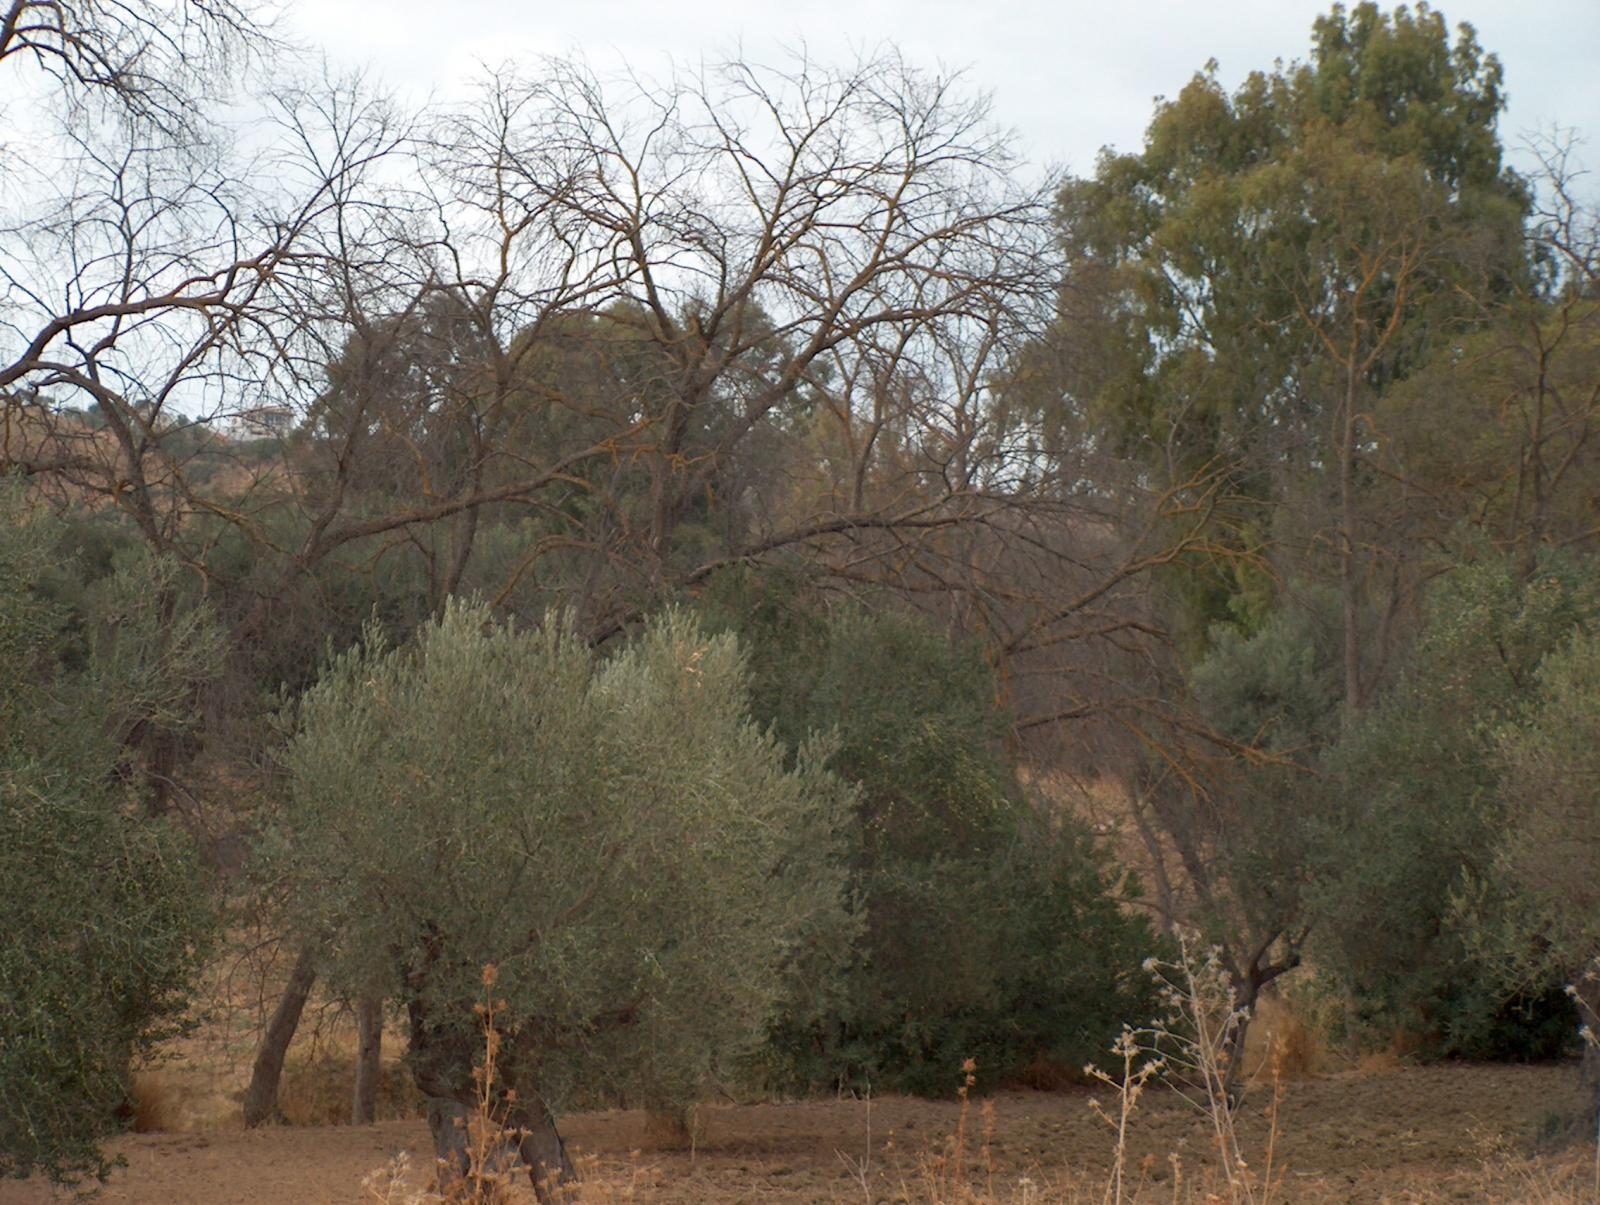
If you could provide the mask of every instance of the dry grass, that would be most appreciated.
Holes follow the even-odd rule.
[[[193,1041],[185,1054],[170,1056],[135,1073],[131,1095],[133,1132],[178,1134],[223,1131],[242,1127],[241,1098],[250,1067],[250,1055],[242,1052],[224,1058],[211,1044],[195,1050]],[[286,1123],[292,1126],[346,1125],[351,1117],[355,1062],[355,1036],[349,1025],[326,1022],[299,1039],[286,1057],[278,1100]],[[397,1059],[386,1059],[380,1075],[377,1108],[378,1120],[420,1117],[423,1101]]]
[[[132,1086],[133,1128],[136,1133],[199,1134],[242,1128],[242,1096],[250,1075],[259,1034],[286,981],[292,958],[279,944],[250,931],[231,934],[231,953],[210,967],[196,996],[195,1011],[203,1020],[193,1033],[166,1044],[153,1063],[137,1070]],[[351,1116],[357,1040],[353,1015],[340,1001],[314,994],[285,1060],[278,1101],[286,1122],[293,1126],[347,1125]],[[420,1117],[423,1103],[395,1053],[403,1049],[403,1033],[392,1030],[384,1034],[385,1057],[380,1075],[377,1108],[378,1120]]]
[[[1390,1059],[1361,1071],[1324,1074],[1331,1064],[1314,1006],[1292,995],[1268,1000],[1255,1019],[1247,1058],[1270,1069],[1254,1076],[1255,1106],[1231,1108],[1225,1092],[1227,1048],[1241,1015],[1217,959],[1186,949],[1176,963],[1152,968],[1161,975],[1169,1011],[1167,1021],[1146,1031],[1126,1031],[1113,1049],[1114,1070],[1086,1069],[1110,1094],[1088,1096],[1085,1105],[1101,1125],[1105,1150],[1101,1169],[1048,1159],[1048,1146],[1003,1121],[994,1100],[974,1100],[975,1065],[965,1066],[951,1123],[937,1134],[908,1142],[911,1123],[903,1107],[890,1109],[905,1129],[874,1135],[874,1101],[860,1101],[861,1152],[833,1151],[844,1178],[804,1199],[911,1205],[1274,1205],[1291,1202],[1469,1200],[1600,1205],[1600,1181],[1587,1151],[1534,1159],[1501,1128],[1468,1126],[1460,1158],[1420,1172],[1329,1172],[1331,1150],[1317,1151],[1283,1130],[1289,1093],[1330,1099],[1336,1084],[1423,1077]],[[751,1200],[699,1171],[692,1142],[687,1166],[644,1155],[683,1147],[681,1131],[664,1132],[657,1116],[642,1119],[644,1142],[621,1159],[581,1158],[581,1180],[565,1199],[599,1202]],[[504,1156],[504,1140],[485,1093],[471,1123],[474,1196],[410,1188],[410,1169],[401,1163],[367,1179],[368,1199],[391,1205],[532,1201],[525,1174]],[[1353,1136],[1374,1144],[1363,1163],[1380,1153],[1379,1139],[1418,1146],[1426,1168],[1429,1144],[1392,1129],[1376,1109],[1357,1105],[1368,1128],[1352,1125]],[[495,1045],[492,1008],[487,1017],[486,1076],[492,1080]],[[766,1181],[776,1198],[787,1170],[780,1163]],[[1313,1167],[1302,1173],[1288,1165],[1286,1146]],[[1292,1124],[1304,1127],[1310,1113],[1296,1098]],[[1443,1107],[1424,1090],[1415,1104],[1420,1109]],[[694,1128],[697,1139],[709,1116],[703,1110]],[[1019,1172],[1018,1151],[1030,1158]]]
[[[237,1094],[204,1069],[184,1064],[172,1063],[145,1068],[135,1074],[131,1090],[132,1128],[135,1133],[194,1133],[242,1126]]]
[[[1524,1067],[1448,1065],[1361,1073],[1352,1069],[1285,1084],[1277,1130],[1284,1189],[1275,1202],[1311,1205],[1377,1205],[1381,1202],[1589,1202],[1585,1170],[1592,1167],[1593,1147],[1586,1141],[1534,1158],[1535,1139],[1546,1112],[1577,1107],[1575,1070],[1569,1065]],[[954,1092],[945,1102],[891,1096],[744,1105],[717,1103],[705,1108],[704,1136],[693,1153],[650,1145],[643,1112],[614,1110],[568,1115],[561,1124],[579,1167],[583,1202],[647,1202],[651,1205],[810,1205],[865,1202],[862,1167],[873,1202],[931,1204],[939,1198],[936,1164],[961,1126]],[[424,1122],[412,1119],[364,1127],[292,1127],[126,1136],[111,1146],[130,1166],[114,1176],[103,1205],[171,1205],[172,1201],[290,1205],[375,1199],[360,1188],[363,1177],[405,1152],[410,1175],[395,1185],[395,1202],[423,1192],[432,1173],[433,1148]],[[1008,1091],[970,1100],[962,1193],[1002,1205],[1102,1204],[1111,1173],[1113,1134],[1091,1111],[1092,1098],[1115,1114],[1115,1094],[1081,1088],[1059,1093]],[[1154,1083],[1137,1104],[1126,1141],[1125,1196],[1148,1205],[1227,1199],[1203,1117],[1166,1087]],[[1235,1119],[1247,1159],[1264,1148],[1270,1125],[1264,1084],[1249,1096]],[[3,1205],[57,1205],[43,1184],[0,1183]],[[992,1184],[983,1166],[985,1102],[992,1111]],[[526,1177],[513,1190],[527,1194]]]
[[[296,1049],[286,1058],[278,1101],[286,1123],[295,1126],[340,1125],[350,1122],[356,1063],[355,1034],[342,1031]],[[396,1060],[384,1062],[379,1079],[376,1115],[377,1119],[418,1117],[424,1105],[409,1075]]]
[[[1303,993],[1262,994],[1247,1039],[1245,1055],[1247,1067],[1256,1069],[1258,1079],[1263,1074],[1284,1081],[1304,1080],[1334,1069],[1338,1062],[1330,1051],[1325,1037],[1326,1023],[1306,1001]]]
[[[981,1101],[967,1087],[945,1103],[891,1098],[701,1108],[689,1150],[639,1112],[574,1115],[564,1124],[583,1178],[573,1200],[671,1205],[732,1205],[734,1201],[891,1203],[906,1205],[1033,1205],[1390,1202],[1596,1203],[1593,1101],[1579,1101],[1569,1067],[1412,1067],[1389,1055],[1349,1067],[1327,1051],[1319,1035],[1319,998],[1289,995],[1264,1005],[1253,1026],[1248,1066],[1259,1072],[1242,1108],[1220,1117],[1192,1102],[1204,1098],[1204,1069],[1186,1097],[1157,1075],[1136,1084],[1141,1062],[1175,1053],[1148,1040],[1118,1054],[1099,1091],[1009,1092]],[[420,1122],[240,1132],[232,1082],[216,1065],[222,1043],[214,1033],[188,1040],[183,1057],[140,1073],[136,1125],[156,1133],[123,1139],[131,1166],[114,1181],[109,1201],[238,1200],[225,1185],[249,1182],[252,1202],[284,1205],[309,1200],[364,1200],[396,1205],[439,1205],[430,1145]],[[327,1009],[291,1056],[283,1102],[299,1120],[348,1117],[352,1042],[336,1009]],[[484,1126],[477,1159],[506,1202],[533,1201],[525,1171],[505,1160],[502,1135]],[[0,1186],[0,1202],[46,1202],[31,1186]],[[1566,1147],[1534,1157],[1540,1130],[1565,1135]],[[411,1090],[396,1069],[385,1078],[400,1103]],[[245,1069],[251,1045],[233,1042]]]

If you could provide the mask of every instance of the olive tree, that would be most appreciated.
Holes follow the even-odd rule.
[[[1546,710],[1550,665],[1576,633],[1592,630],[1600,610],[1600,583],[1588,562],[1556,552],[1543,553],[1525,578],[1515,556],[1467,543],[1452,572],[1432,584],[1424,627],[1401,677],[1367,717],[1329,749],[1324,762],[1333,796],[1316,872],[1317,945],[1322,960],[1349,988],[1360,1019],[1406,1030],[1423,1039],[1423,1051],[1456,1056],[1548,1055],[1569,1037],[1555,966],[1533,964],[1483,940],[1519,908],[1495,867],[1510,834],[1523,838],[1537,830],[1530,799],[1548,812],[1560,806],[1532,774],[1533,761],[1505,763],[1500,734],[1559,715],[1576,737],[1582,714]]]
[[[1596,822],[1600,801],[1596,788],[1600,764],[1600,635],[1590,626],[1574,630],[1567,645],[1545,657],[1537,673],[1538,700],[1521,722],[1507,727],[1497,740],[1501,767],[1500,794],[1508,817],[1494,869],[1482,883],[1492,891],[1493,910],[1478,906],[1474,920],[1491,920],[1488,933],[1507,967],[1525,980],[1547,970],[1572,981],[1582,1023],[1594,1034],[1600,1027],[1600,922],[1600,875],[1600,845]],[[1600,1051],[1591,1040],[1584,1048],[1583,1079],[1591,1091],[1600,1088]]]
[[[754,1044],[805,944],[835,939],[849,924],[836,857],[851,798],[810,748],[790,771],[779,746],[747,719],[744,662],[732,638],[706,638],[684,616],[668,613],[612,658],[598,659],[564,622],[550,619],[538,631],[497,624],[483,606],[453,602],[407,646],[390,649],[376,632],[336,661],[301,701],[284,761],[291,792],[278,857],[294,883],[302,924],[334,986],[398,1002],[408,1020],[411,1075],[426,1097],[439,1157],[462,1167],[461,1118],[474,1094],[473,1066],[484,1045],[473,1011],[488,963],[498,967],[501,1102],[540,1193],[545,1180],[572,1174],[550,1111],[577,1093],[625,1093],[655,1108],[681,1106]]]
[[[209,900],[186,839],[167,822],[147,818],[125,740],[130,723],[179,723],[190,684],[215,652],[214,631],[201,608],[166,629],[152,600],[171,587],[169,567],[139,555],[88,588],[57,549],[62,527],[23,512],[6,489],[0,492],[0,917],[0,1176],[27,1176],[38,1171],[65,1183],[110,1171],[98,1142],[116,1131],[126,1111],[134,1061],[181,1027],[212,921]]]

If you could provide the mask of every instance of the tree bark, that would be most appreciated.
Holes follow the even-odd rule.
[[[1341,418],[1339,457],[1340,586],[1343,635],[1344,714],[1347,726],[1362,706],[1360,604],[1360,588],[1357,543],[1357,506],[1355,472],[1358,453],[1359,423],[1356,407],[1358,399],[1356,370],[1353,363],[1348,368]]]
[[[576,1181],[577,1175],[549,1109],[535,1093],[519,1096],[511,1107],[507,1121],[520,1137],[519,1154],[528,1171],[536,1198],[541,1205],[549,1205],[564,1198],[564,1187]]]
[[[440,1194],[449,1200],[446,1190],[449,1182],[463,1180],[471,1171],[468,1125],[470,1111],[465,1104],[452,1098],[432,1097],[428,1099],[427,1118],[435,1152]]]
[[[250,1083],[246,1091],[243,1104],[244,1122],[248,1128],[283,1120],[278,1104],[279,1087],[286,1052],[296,1032],[315,977],[313,952],[308,948],[302,950],[295,963],[288,983],[263,1036],[254,1064]]]
[[[381,1073],[383,1007],[380,998],[363,997],[356,1002],[355,1008],[358,1036],[352,1107],[352,1124],[361,1125],[375,1123],[378,1090]]]
[[[1260,994],[1260,985],[1253,974],[1241,980],[1235,979],[1234,986],[1236,1016],[1226,1037],[1223,1050],[1223,1065],[1220,1085],[1223,1099],[1230,1112],[1237,1108],[1241,1100],[1241,1089],[1247,1037]]]

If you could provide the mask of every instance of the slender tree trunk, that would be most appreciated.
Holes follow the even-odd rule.
[[[1243,974],[1231,974],[1235,1008],[1240,1012],[1226,1049],[1227,1062],[1223,1087],[1230,1109],[1238,1104],[1247,1036],[1264,988],[1299,965],[1299,956],[1291,952],[1283,962],[1273,963],[1262,962],[1271,944],[1262,947]]]
[[[458,593],[472,554],[479,523],[480,507],[474,506],[465,510],[457,524],[456,541],[449,566],[440,588],[440,597],[435,600],[434,608],[435,614],[442,614],[445,602]],[[481,489],[480,475],[476,473],[471,488]]]
[[[1353,364],[1348,367],[1343,408],[1339,458],[1340,558],[1340,582],[1343,628],[1343,658],[1345,715],[1347,722],[1360,708],[1362,700],[1361,661],[1362,648],[1360,627],[1355,470],[1358,451],[1359,423],[1356,408],[1358,398],[1356,369]]]
[[[1546,522],[1545,469],[1543,462],[1546,411],[1550,386],[1548,376],[1548,356],[1541,339],[1538,376],[1532,429],[1528,437],[1528,445],[1524,473],[1532,496],[1526,529],[1519,525],[1512,535],[1520,545],[1519,570],[1524,581],[1530,580],[1535,572],[1539,548],[1543,540]],[[1519,481],[1518,499],[1520,504],[1522,489]]]
[[[1247,1036],[1259,998],[1261,985],[1252,973],[1241,983],[1235,984],[1236,1004],[1239,1012],[1226,1046],[1226,1066],[1224,1070],[1222,1088],[1229,1110],[1236,1108],[1240,1099],[1240,1088],[1244,1067]]]
[[[313,952],[309,948],[301,951],[292,969],[289,981],[262,1038],[254,1063],[251,1080],[244,1097],[243,1108],[245,1125],[251,1127],[281,1120],[278,1099],[282,1070],[287,1050],[296,1032],[315,977]]]
[[[377,1096],[381,1071],[383,1016],[382,1000],[364,996],[356,1002],[355,1009],[358,1037],[352,1111],[352,1125],[372,1124],[376,1119]]]

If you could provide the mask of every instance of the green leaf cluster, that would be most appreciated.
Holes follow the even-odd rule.
[[[1135,889],[1075,819],[1042,813],[1023,793],[1002,742],[1009,728],[988,665],[972,645],[953,643],[915,617],[845,605],[828,608],[799,575],[779,573],[725,575],[699,602],[708,623],[736,631],[752,651],[754,712],[791,749],[824,732],[834,745],[831,767],[856,789],[855,821],[847,854],[851,888],[863,907],[866,928],[844,961],[819,968],[773,1029],[768,1072],[783,1085],[825,1089],[842,1083],[942,1094],[960,1082],[962,1062],[974,1057],[986,1082],[1017,1074],[1038,1063],[1077,1068],[1114,1036],[1123,1020],[1149,1010],[1141,963],[1156,942],[1148,926],[1124,907]]]
[[[28,511],[9,493],[0,496],[0,913],[6,920],[0,931],[0,1175],[42,1173],[65,1183],[110,1171],[99,1144],[123,1124],[134,1062],[180,1029],[215,920],[189,841],[164,823],[142,819],[139,795],[127,780],[124,741],[135,723],[187,724],[193,683],[214,649],[214,632],[204,608],[191,609],[177,624],[163,624],[159,600],[174,582],[172,566],[128,556],[110,576],[85,583],[81,563],[63,554],[65,527]]]
[[[809,744],[790,767],[777,743],[748,720],[744,659],[731,637],[706,637],[684,613],[664,613],[611,658],[599,658],[556,616],[534,631],[495,622],[483,605],[456,602],[405,646],[391,649],[377,632],[335,661],[300,701],[283,764],[291,786],[277,862],[293,888],[298,923],[325,951],[326,969],[337,986],[399,1001],[410,1016],[413,1071],[429,1095],[469,1091],[482,967],[496,964],[510,1082],[554,1102],[615,1093],[660,1104],[689,1102],[714,1077],[733,1074],[770,1017],[788,974],[808,948],[848,939],[851,924],[838,857],[851,793],[822,767],[822,749]]]

